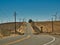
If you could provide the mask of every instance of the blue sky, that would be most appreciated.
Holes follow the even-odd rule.
[[[60,15],[60,0],[0,0],[0,22],[14,21],[14,13],[16,10],[17,16],[17,21],[19,21],[19,19],[23,19],[23,18],[27,19],[26,22],[28,19],[39,20],[40,21],[51,20],[52,15],[55,15],[56,12],[58,12],[57,17],[59,17]],[[58,9],[58,10],[57,11],[57,9]]]

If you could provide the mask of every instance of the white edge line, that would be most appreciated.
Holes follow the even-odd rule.
[[[55,37],[51,36],[49,37],[53,38],[53,40],[47,43],[46,43],[42,45],[47,45],[52,43],[56,40]]]

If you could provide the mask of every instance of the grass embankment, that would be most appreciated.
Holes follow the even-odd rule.
[[[13,22],[9,22],[11,23],[4,23],[0,24],[0,39],[2,37],[9,36],[10,36],[10,35],[15,33],[15,23]],[[20,26],[24,23],[22,22],[16,22],[16,31],[19,27],[20,29]]]
[[[43,32],[52,32],[52,22],[50,21],[46,21],[44,22],[35,22],[35,23],[39,28],[43,27]],[[60,21],[54,21],[53,24],[53,32],[60,33]]]

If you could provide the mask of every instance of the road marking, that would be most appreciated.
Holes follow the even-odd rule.
[[[47,43],[46,43],[42,45],[46,45],[50,44],[56,40],[55,37],[51,36],[49,37],[53,38],[53,40]]]
[[[3,45],[7,45],[15,43],[22,41],[31,37],[29,34],[28,36],[19,40],[16,40],[16,41],[5,44]]]

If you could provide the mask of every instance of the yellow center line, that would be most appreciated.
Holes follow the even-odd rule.
[[[29,34],[28,36],[19,40],[16,40],[16,41],[5,44],[3,45],[7,45],[15,43],[22,41],[31,37]]]

